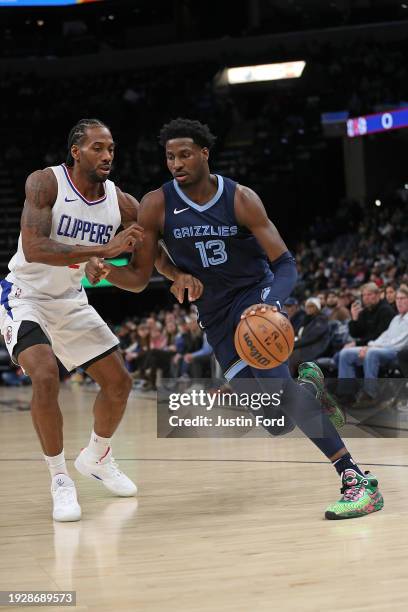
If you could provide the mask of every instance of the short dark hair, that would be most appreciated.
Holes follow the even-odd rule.
[[[164,147],[167,141],[176,138],[191,138],[193,142],[201,147],[205,147],[209,149],[214,145],[216,138],[211,132],[207,124],[203,124],[196,120],[192,120],[178,117],[179,118],[171,120],[171,121],[163,126],[159,135],[159,143]]]
[[[89,128],[100,127],[104,127],[108,129],[110,128],[100,120],[94,118],[92,119],[81,119],[71,130],[68,137],[68,151],[66,161],[66,165],[70,167],[74,165],[74,160],[71,153],[71,147],[75,144],[79,144],[82,139],[86,134],[86,130]]]

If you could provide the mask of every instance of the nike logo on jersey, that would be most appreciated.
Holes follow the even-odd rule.
[[[174,210],[174,214],[176,215],[188,210],[189,210],[189,207],[179,210],[176,207]]]
[[[72,199],[68,199],[70,198],[65,197],[65,202],[71,202],[79,200],[77,199],[79,198]]]

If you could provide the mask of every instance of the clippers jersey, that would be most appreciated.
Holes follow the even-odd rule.
[[[108,180],[104,183],[105,195],[96,201],[90,201],[83,197],[72,182],[65,164],[51,168],[55,175],[58,186],[57,196],[52,211],[52,226],[49,238],[63,244],[82,246],[91,246],[106,244],[113,238],[121,222],[121,217],[115,185],[112,181]],[[38,263],[28,263],[25,258],[22,246],[22,239],[20,234],[18,244],[18,250],[9,263],[10,274],[5,279],[23,289],[25,295],[34,298],[50,298],[66,297],[77,294],[81,289],[81,281],[86,263],[67,266],[56,266]]]
[[[164,246],[174,262],[180,269],[197,277],[204,284],[204,290],[200,299],[195,302],[201,317],[218,313],[231,303],[239,292],[263,281],[270,282],[274,279],[267,256],[251,232],[237,223],[234,207],[236,182],[228,178],[217,175],[218,190],[211,200],[203,205],[198,205],[186,196],[175,180],[166,183],[162,186],[165,198]]]

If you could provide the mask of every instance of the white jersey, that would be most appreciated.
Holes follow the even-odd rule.
[[[65,164],[51,168],[57,178],[58,188],[56,200],[52,210],[52,225],[50,239],[63,244],[82,246],[93,246],[106,244],[112,239],[121,223],[121,217],[115,185],[112,181],[108,180],[104,183],[105,195],[96,201],[90,201],[83,197],[72,181]],[[81,280],[84,274],[85,263],[68,266],[56,266],[38,263],[28,263],[25,258],[22,246],[22,239],[20,234],[18,244],[18,250],[9,263],[10,273],[5,280],[21,288],[26,296],[34,299],[61,298],[74,297],[81,289]]]

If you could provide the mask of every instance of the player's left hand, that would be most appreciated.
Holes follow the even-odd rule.
[[[258,312],[263,313],[265,313],[268,309],[278,313],[279,310],[277,306],[263,303],[261,304],[256,304],[249,307],[241,314],[241,319],[243,319],[248,316],[253,315],[254,315]]]
[[[193,276],[189,274],[183,273],[179,273],[170,288],[171,293],[175,296],[179,303],[182,304],[184,300],[184,295],[186,288],[188,292],[188,300],[191,302],[197,300],[201,296],[203,291],[203,287],[202,283],[198,279]]]
[[[103,259],[96,257],[91,257],[87,263],[85,267],[85,274],[89,282],[93,285],[97,284],[101,280],[107,277],[110,271],[110,266],[106,265]]]

